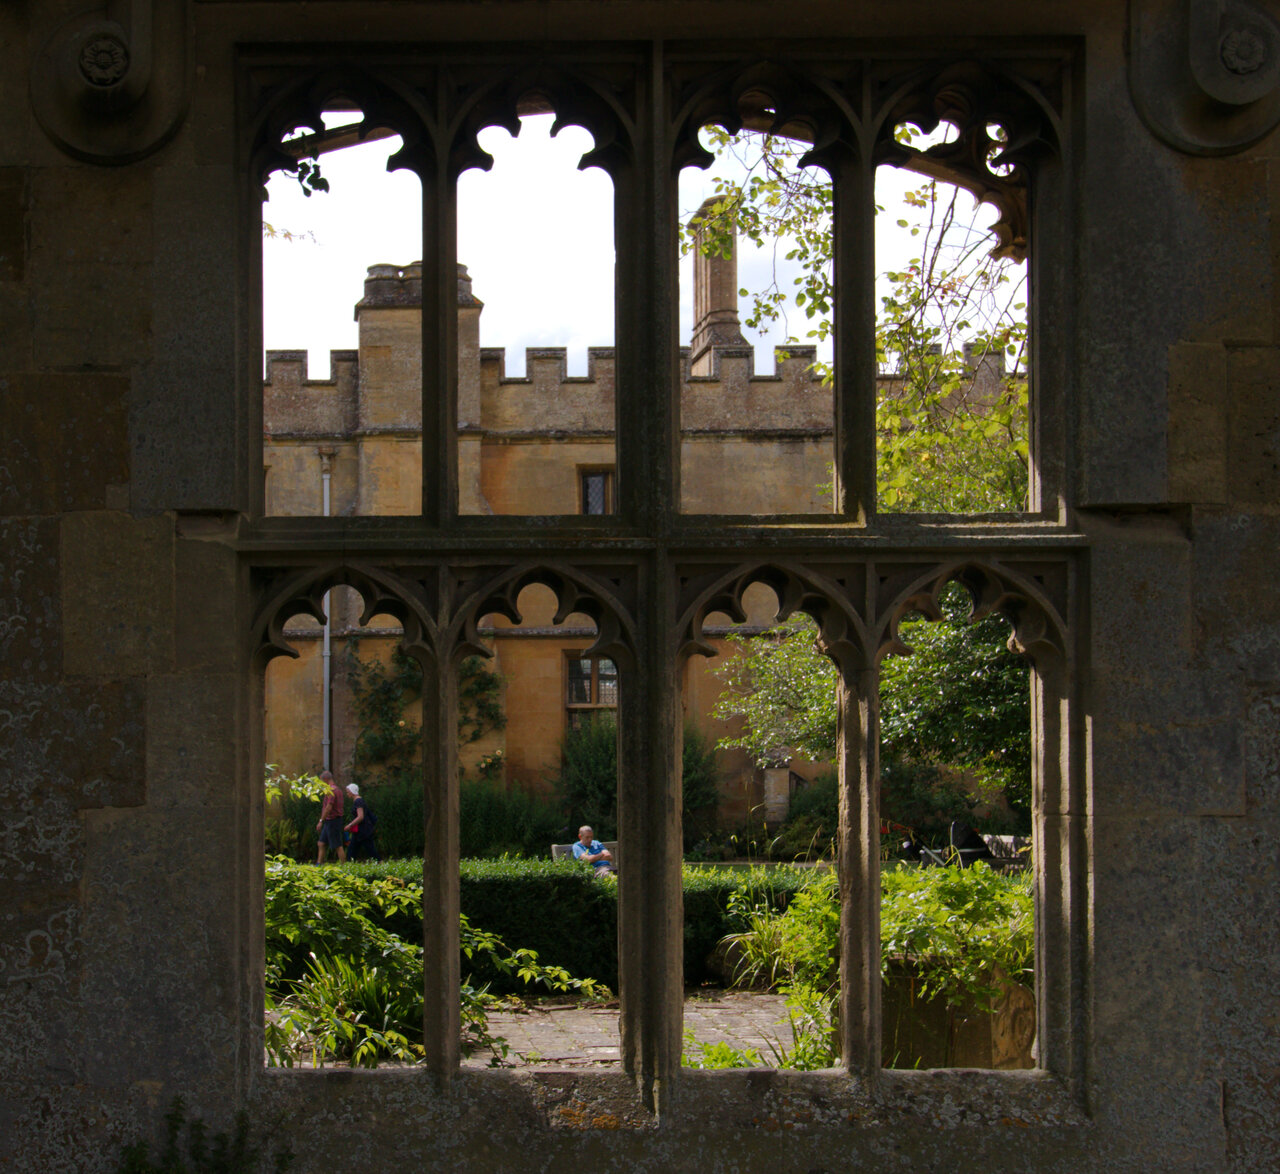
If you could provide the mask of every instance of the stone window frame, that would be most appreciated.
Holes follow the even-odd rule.
[[[614,665],[614,701],[606,702],[600,700],[600,665],[602,661],[609,661],[608,657],[591,654],[585,650],[564,650],[565,678],[564,692],[566,717],[565,729],[578,728],[577,723],[584,716],[604,712],[615,712],[617,708],[617,664]],[[589,661],[591,668],[588,687],[591,699],[585,702],[574,702],[571,697],[572,676],[570,666],[575,661]]]
[[[590,516],[601,516],[613,514],[614,510],[616,472],[613,465],[584,465],[576,467],[579,487],[580,514]],[[588,478],[602,477],[603,500],[604,508],[598,511],[588,510]]]
[[[280,163],[279,133],[339,93],[405,138],[399,159],[423,179],[423,381],[424,469],[421,517],[265,519],[259,497],[241,539],[255,705],[260,709],[262,670],[274,655],[292,655],[283,625],[298,613],[322,618],[323,594],[339,583],[357,589],[366,604],[360,623],[385,613],[403,625],[403,647],[422,664],[427,853],[424,869],[425,944],[424,1072],[447,1082],[458,1079],[458,818],[455,663],[485,649],[478,624],[491,613],[519,622],[518,594],[533,582],[553,589],[560,619],[576,612],[593,618],[599,635],[588,651],[619,664],[620,833],[635,864],[619,886],[621,1068],[649,1114],[683,1081],[734,1077],[681,1070],[680,681],[688,656],[715,654],[703,626],[714,613],[744,620],[743,593],[756,582],[774,588],[783,617],[803,609],[818,622],[820,647],[840,667],[840,825],[849,865],[841,870],[841,1068],[820,1078],[824,1095],[866,1106],[925,1075],[881,1071],[879,1060],[878,660],[905,651],[897,624],[912,613],[940,619],[938,593],[952,580],[967,587],[977,616],[999,611],[1012,623],[1012,643],[1032,660],[1038,1070],[953,1080],[956,1099],[1020,1120],[1065,1121],[1084,1104],[1087,1053],[1088,903],[1080,578],[1088,548],[1070,526],[1071,340],[1063,326],[1072,291],[1069,112],[1076,64],[1070,44],[987,52],[979,63],[940,46],[869,53],[867,45],[706,46],[647,41],[520,48],[437,45],[409,57],[378,48],[317,69],[311,48],[241,46],[239,107],[246,183],[241,221],[246,355],[260,354],[260,214],[263,176]],[[1032,237],[1033,510],[1017,517],[877,516],[874,485],[874,258],[868,228],[884,127],[967,104],[971,124],[1027,118],[1009,137],[1035,178],[1020,228]],[[618,501],[615,515],[530,518],[459,515],[456,457],[456,175],[486,160],[474,137],[485,125],[515,126],[519,112],[548,108],[594,135],[584,165],[604,166],[614,181],[618,252],[616,291]],[[676,184],[679,167],[706,160],[695,130],[715,122],[809,127],[815,160],[831,172],[836,194],[836,509],[831,517],[707,517],[679,512]],[[252,974],[261,975],[261,877],[250,871],[244,920]],[[249,860],[261,839],[261,803],[247,827]],[[242,372],[245,403],[260,406],[248,357]],[[246,1039],[248,1063],[261,1054],[261,1014]],[[1001,207],[1015,241],[1019,209]],[[262,757],[251,736],[246,772]]]

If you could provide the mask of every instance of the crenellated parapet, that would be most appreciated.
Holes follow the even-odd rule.
[[[815,346],[795,345],[774,350],[774,370],[772,374],[755,372],[755,351],[749,344],[714,344],[699,356],[693,356],[691,348],[681,348],[681,426],[683,434],[734,433],[830,433],[833,426],[833,393],[814,366],[817,357]],[[692,373],[696,365],[707,373]]]
[[[264,435],[269,438],[304,438],[348,435],[356,429],[359,380],[359,353],[355,350],[330,350],[330,376],[326,381],[307,378],[307,352],[299,350],[268,350],[266,354],[266,373],[263,390]]]
[[[611,347],[588,348],[588,369],[586,377],[568,376],[566,347],[526,348],[526,375],[519,377],[505,375],[505,348],[484,348],[480,349],[481,431],[501,435],[562,435],[568,433],[605,435],[613,432],[616,381],[615,350]]]

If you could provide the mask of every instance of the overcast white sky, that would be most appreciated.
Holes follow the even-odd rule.
[[[517,139],[498,127],[482,132],[479,142],[496,159],[491,172],[469,171],[459,180],[459,260],[468,266],[476,295],[486,304],[481,319],[482,345],[507,347],[507,374],[523,374],[526,346],[567,346],[570,374],[586,374],[586,347],[613,345],[612,183],[601,169],[577,170],[578,159],[592,146],[588,133],[571,126],[550,139],[551,116],[526,117]],[[421,257],[420,189],[416,176],[406,171],[386,172],[385,163],[400,141],[391,139],[324,155],[321,163],[331,191],[304,198],[294,177],[277,173],[270,182],[264,219],[296,237],[264,239],[264,342],[267,349],[308,349],[312,378],[328,377],[328,350],[356,348],[353,307],[361,295],[367,266],[378,263],[406,264]],[[892,212],[877,217],[878,270],[901,264],[912,252],[912,241],[895,224],[902,191],[920,185],[919,177],[882,167],[878,201]],[[716,169],[706,172],[688,167],[680,180],[680,209],[686,217],[711,193]],[[752,289],[766,285],[774,259],[745,245],[739,252],[739,284]],[[757,349],[756,370],[772,370],[771,346],[783,342],[787,330],[780,326],[763,339],[746,332]],[[681,335],[686,344],[691,332],[690,261],[686,257],[681,283]],[[980,209],[976,223],[983,226],[997,218],[992,209]],[[790,328],[803,338],[807,323],[794,314]],[[790,289],[790,275],[783,271],[781,283]]]

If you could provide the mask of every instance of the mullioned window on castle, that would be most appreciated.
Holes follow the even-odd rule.
[[[618,699],[618,669],[613,661],[604,657],[570,655],[566,661],[566,704],[567,724],[570,729],[579,729],[597,714],[616,710]]]

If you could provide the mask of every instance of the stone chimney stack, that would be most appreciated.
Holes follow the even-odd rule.
[[[728,255],[705,255],[702,250],[704,231],[695,224],[708,216],[716,201],[713,197],[704,202],[695,216],[693,276],[693,306],[694,328],[691,340],[691,374],[700,376],[713,374],[713,348],[720,346],[748,346],[741,331],[738,313],[738,288],[736,250],[736,240],[731,240]]]

